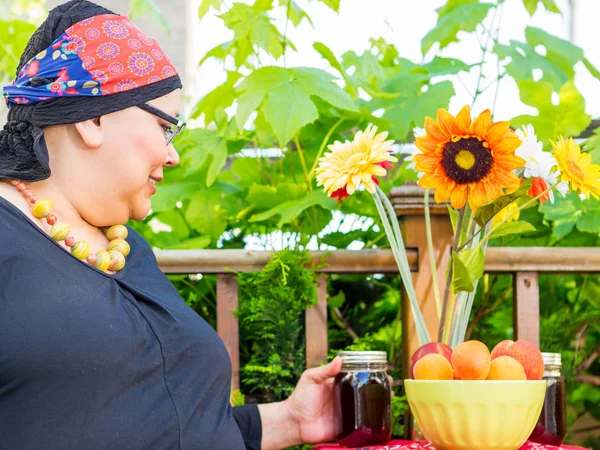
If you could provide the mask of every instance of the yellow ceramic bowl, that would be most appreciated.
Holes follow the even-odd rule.
[[[546,387],[546,381],[471,381],[405,380],[406,395],[412,412],[424,436],[435,445],[437,450],[516,450],[527,440],[536,424],[544,402]]]

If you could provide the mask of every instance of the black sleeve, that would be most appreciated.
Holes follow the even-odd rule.
[[[262,437],[262,424],[257,404],[249,404],[232,408],[233,412],[233,416],[237,423],[241,431],[247,450],[260,450]]]

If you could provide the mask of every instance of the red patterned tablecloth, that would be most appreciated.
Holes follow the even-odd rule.
[[[395,440],[390,442],[385,446],[361,447],[367,449],[392,450],[435,450],[435,447],[431,443],[414,441],[405,441]],[[544,445],[531,442],[528,441],[522,446],[520,450],[585,450],[584,448],[564,445],[560,446]],[[341,448],[335,444],[319,444],[314,448],[320,450],[337,449]]]

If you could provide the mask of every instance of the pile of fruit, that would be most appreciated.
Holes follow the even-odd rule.
[[[544,362],[541,354],[535,345],[528,341],[522,340],[506,340],[497,344],[491,353],[486,345],[480,341],[472,340],[457,345],[454,350],[442,343],[432,342],[424,345],[412,355],[410,367],[410,375],[412,379],[421,380],[541,380],[544,372]]]

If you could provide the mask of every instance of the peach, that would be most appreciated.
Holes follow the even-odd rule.
[[[462,380],[485,380],[489,374],[491,361],[490,352],[486,345],[479,341],[471,340],[457,345],[453,351],[451,360],[454,371],[454,378]]]
[[[534,344],[525,340],[518,340],[515,342],[511,340],[504,340],[497,344],[491,354],[492,361],[501,356],[509,356],[515,359],[523,366],[527,380],[541,380],[544,372],[544,364],[542,356],[540,352]]]
[[[430,342],[422,346],[412,355],[410,363],[410,377],[414,379],[414,366],[419,359],[428,354],[440,354],[446,358],[450,364],[451,362],[452,349],[448,346],[442,343],[438,342]]]
[[[512,357],[506,356],[501,356],[491,360],[490,370],[486,380],[527,380],[522,364]]]
[[[453,370],[451,364],[443,355],[436,353],[429,353],[417,361],[414,367],[414,377],[418,380],[453,380]]]

